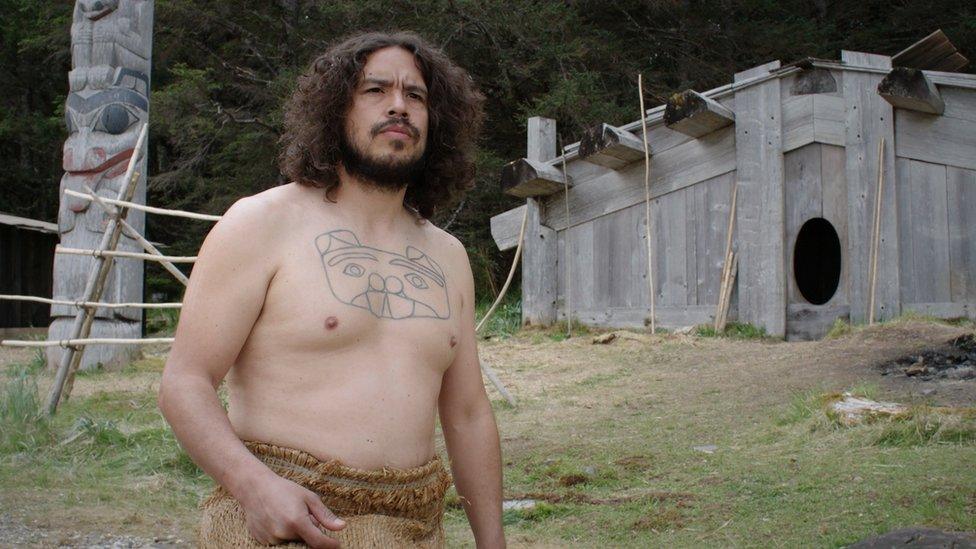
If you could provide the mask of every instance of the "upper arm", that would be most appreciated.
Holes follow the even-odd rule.
[[[212,229],[202,245],[187,288],[173,346],[166,367],[166,373],[189,373],[208,376],[216,388],[233,364],[263,306],[266,292],[276,268],[275,259],[263,251],[273,248],[260,245],[273,234],[268,225],[267,204],[260,199],[252,197],[236,202]]]
[[[458,342],[455,358],[445,373],[442,382],[439,398],[440,415],[442,424],[447,424],[455,420],[470,416],[487,402],[477,350],[477,343],[475,329],[475,301],[473,276],[467,254],[463,246],[454,238],[452,262],[460,290],[460,323]]]

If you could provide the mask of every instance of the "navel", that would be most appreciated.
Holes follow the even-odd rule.
[[[336,316],[329,316],[325,321],[325,329],[330,330],[335,329],[338,325],[339,322]]]
[[[450,347],[455,347],[457,343],[457,339],[456,337],[452,335],[450,339]]]

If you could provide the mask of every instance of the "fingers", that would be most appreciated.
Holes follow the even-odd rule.
[[[295,525],[297,533],[308,546],[313,549],[338,549],[340,546],[338,541],[326,535],[314,524],[312,516],[307,515],[305,519],[300,521]]]
[[[325,506],[319,498],[312,492],[306,493],[306,501],[311,515],[324,527],[333,531],[338,531],[345,527],[346,523]]]

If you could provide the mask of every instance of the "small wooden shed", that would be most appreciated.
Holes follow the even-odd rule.
[[[880,160],[883,177],[874,318],[887,319],[909,310],[939,317],[976,317],[976,75],[953,72],[966,63],[939,31],[894,57],[843,50],[840,61],[811,59],[787,65],[774,61],[735,74],[732,83],[706,92],[684,91],[646,113],[650,158],[652,251],[657,325],[673,328],[711,322],[717,308],[733,183],[738,183],[734,245],[740,262],[729,317],[763,327],[769,334],[798,340],[822,337],[837,318],[861,323],[868,317],[871,251]],[[515,247],[523,214],[528,209],[522,273],[523,323],[546,325],[566,318],[568,292],[573,317],[584,324],[607,327],[643,327],[650,315],[645,234],[644,154],[640,119],[620,127],[599,124],[557,158],[554,121],[535,117],[529,120],[527,157],[508,164],[502,174],[503,192],[526,199],[526,204],[491,218],[491,230],[500,250]]]
[[[56,224],[0,213],[0,294],[28,295],[49,298],[52,290],[52,268],[55,249],[59,239]],[[48,305],[23,301],[0,300],[0,334],[7,336],[34,331],[45,333],[50,320]]]

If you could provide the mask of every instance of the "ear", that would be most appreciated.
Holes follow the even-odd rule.
[[[348,230],[341,229],[332,231],[319,235],[316,239],[316,245],[319,251],[323,255],[332,251],[347,248],[354,248],[362,246],[360,242],[354,233]]]

